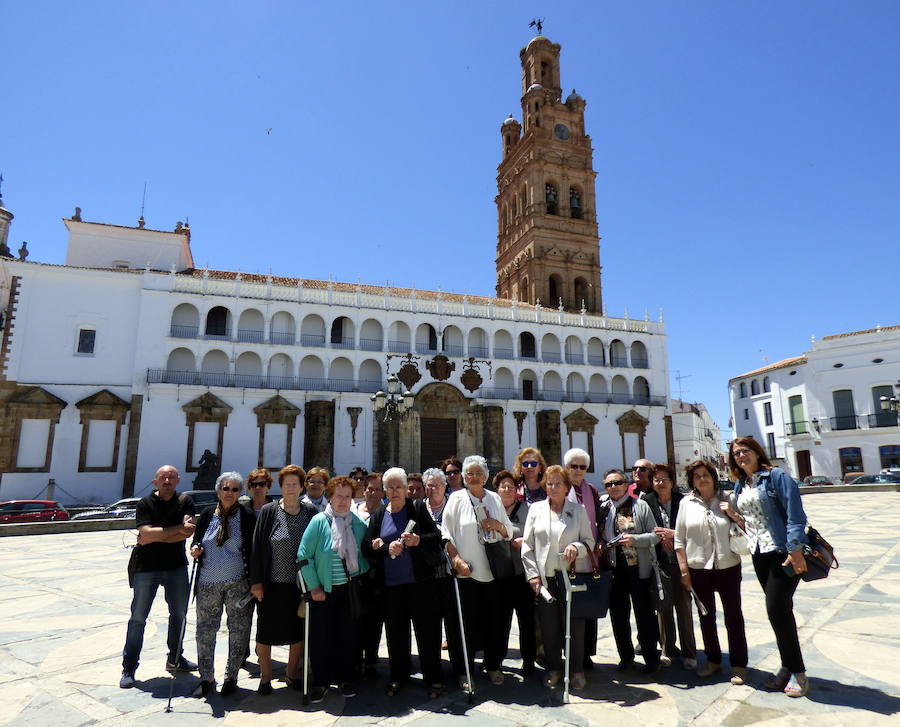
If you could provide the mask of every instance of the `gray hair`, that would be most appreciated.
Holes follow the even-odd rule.
[[[399,467],[391,467],[382,474],[382,482],[385,489],[387,489],[387,484],[390,479],[398,479],[402,481],[404,486],[408,486],[407,474],[405,470]]]
[[[241,489],[241,494],[244,494],[244,480],[241,474],[237,472],[225,472],[218,477],[215,484],[215,490],[220,491],[223,484],[227,482],[236,482]]]
[[[584,450],[580,448],[570,448],[565,454],[562,461],[567,468],[573,459],[580,458],[584,459],[586,465],[590,468],[591,460],[590,455]]]
[[[438,478],[443,486],[447,487],[447,482],[445,473],[441,469],[434,467],[425,470],[422,474],[423,483],[427,484],[431,478]]]
[[[480,455],[469,455],[463,460],[462,471],[464,477],[470,468],[477,467],[482,470],[486,479],[489,477],[489,469],[486,461],[484,457]]]

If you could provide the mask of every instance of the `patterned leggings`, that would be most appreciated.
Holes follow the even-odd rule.
[[[200,584],[197,589],[196,610],[197,621],[196,628],[197,645],[200,679],[206,681],[214,681],[214,661],[216,638],[221,622],[223,605],[226,611],[229,640],[228,658],[224,678],[236,680],[248,646],[253,612],[252,603],[241,609],[237,602],[249,592],[249,585],[246,577],[235,581],[217,584]]]

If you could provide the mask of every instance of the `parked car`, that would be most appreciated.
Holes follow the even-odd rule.
[[[69,514],[57,501],[43,500],[18,500],[0,503],[0,523],[24,523],[31,522],[64,521],[69,519]]]
[[[141,498],[126,498],[100,509],[84,511],[71,516],[71,520],[117,519],[135,518],[137,504]]]
[[[862,484],[885,483],[900,483],[900,476],[892,474],[882,473],[877,474],[860,476],[852,480],[849,484],[853,485]]]
[[[726,491],[734,491],[735,483],[729,479],[725,478],[721,478],[718,482],[718,489]]]
[[[217,504],[218,498],[216,490],[212,489],[210,490],[192,490],[184,493],[192,498],[195,506],[195,510],[197,514],[211,505]]]
[[[803,479],[802,484],[806,486],[819,486],[832,485],[834,484],[831,478],[824,476],[819,476],[809,475]]]
[[[841,484],[849,484],[855,479],[861,476],[867,476],[860,472],[847,472],[842,476]]]

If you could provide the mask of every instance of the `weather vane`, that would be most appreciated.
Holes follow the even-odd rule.
[[[536,27],[538,35],[542,35],[542,30],[544,18],[535,18],[529,23],[529,27]]]

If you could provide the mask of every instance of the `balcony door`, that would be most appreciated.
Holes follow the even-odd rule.
[[[838,390],[833,392],[834,417],[832,420],[832,429],[837,430],[857,429],[856,416],[852,390],[847,389],[845,390]]]
[[[791,434],[802,434],[808,432],[807,423],[803,410],[802,395],[795,395],[788,398],[788,404],[790,415],[790,424]]]
[[[797,478],[802,481],[806,477],[812,475],[811,466],[811,459],[809,450],[800,450],[796,452]]]

